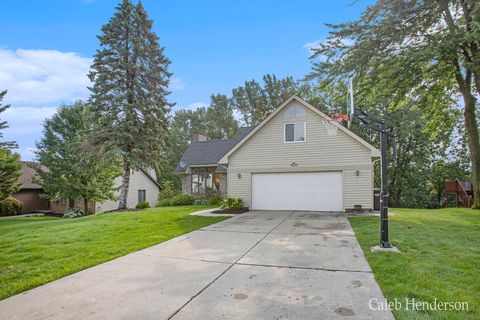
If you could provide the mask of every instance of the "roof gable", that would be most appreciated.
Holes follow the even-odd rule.
[[[237,150],[247,141],[253,136],[263,127],[268,123],[292,102],[295,101],[300,104],[304,107],[310,110],[322,118],[332,119],[330,117],[317,109],[304,100],[295,95],[292,95],[279,107],[257,126],[237,144],[220,159],[219,163],[224,164],[228,164],[228,157],[234,153]],[[371,153],[371,157],[380,157],[380,151],[354,133],[340,124],[335,123],[339,130],[341,130],[356,141],[368,149]]]

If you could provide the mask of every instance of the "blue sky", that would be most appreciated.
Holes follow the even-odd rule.
[[[351,6],[352,0],[309,1],[305,0],[289,1],[184,1],[142,0],[143,4],[154,23],[154,30],[158,35],[167,55],[172,62],[171,70],[174,74],[171,87],[170,101],[178,103],[174,109],[191,108],[208,103],[210,94],[215,93],[230,94],[232,89],[251,79],[261,80],[262,74],[273,73],[280,77],[290,75],[298,79],[310,71],[308,47],[325,39],[329,30],[323,24],[343,22],[357,18],[370,1],[360,1]],[[112,15],[119,0],[42,0],[3,0],[0,24],[0,90],[10,90],[5,101],[13,105],[2,117],[12,126],[5,133],[6,138],[16,140],[20,146],[18,151],[25,160],[32,159],[35,142],[41,135],[41,126],[44,119],[52,115],[60,104],[87,98],[89,82],[86,76],[93,55],[98,47],[97,35],[101,27]]]

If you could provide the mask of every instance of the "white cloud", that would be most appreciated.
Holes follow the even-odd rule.
[[[57,109],[57,107],[16,107],[12,106],[2,114],[2,120],[7,121],[9,128],[5,129],[5,134],[11,137],[17,138],[21,136],[28,135],[41,132],[43,128],[43,123],[45,119],[53,116]]]
[[[314,50],[319,48],[321,41],[317,40],[309,42],[308,42],[304,44],[302,48],[308,50],[309,54],[312,55],[315,53]]]
[[[173,76],[170,80],[169,88],[174,91],[178,91],[184,89],[185,85],[185,84],[182,78]]]
[[[314,54],[316,49],[319,49],[321,44],[325,43],[328,41],[333,42],[331,41],[336,41],[337,37],[333,39],[316,40],[305,43],[302,48],[307,50],[311,56],[312,55]],[[340,39],[340,42],[344,45],[348,46],[352,46],[355,42],[351,39]],[[318,58],[322,60],[326,59],[327,58],[323,56],[323,55]]]
[[[72,52],[62,52],[55,50],[29,50],[19,49],[15,51],[4,48],[0,48],[0,90],[9,90],[5,98],[5,102],[18,106],[34,106],[49,105],[61,102],[69,102],[79,99],[83,99],[87,98],[89,93],[87,88],[90,84],[87,74],[89,70],[92,59],[80,56],[79,54]]]

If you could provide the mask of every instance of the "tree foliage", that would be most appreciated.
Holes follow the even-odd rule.
[[[452,125],[456,110],[462,110],[472,166],[472,179],[475,186],[475,207],[480,207],[480,150],[476,110],[478,106],[475,95],[480,93],[480,9],[477,1],[469,0],[416,1],[412,0],[380,0],[366,9],[359,20],[330,26],[331,32],[326,42],[320,44],[313,57],[313,68],[310,78],[318,79],[323,87],[341,83],[348,77],[355,76],[356,96],[369,96],[370,100],[381,101],[390,109],[402,108],[411,105],[423,111],[423,117],[429,120],[426,127],[434,136],[439,127]]]
[[[247,126],[256,126],[262,121],[283,102],[291,95],[297,93],[300,85],[294,81],[292,77],[287,77],[283,79],[279,79],[274,75],[267,74],[263,76],[263,86],[255,80],[245,81],[244,85],[236,88],[232,90],[232,96],[230,99],[231,106],[241,115],[243,124]]]
[[[77,101],[73,106],[62,106],[52,118],[45,121],[42,139],[37,144],[37,158],[40,166],[35,167],[47,198],[57,201],[63,199],[72,199],[83,198],[86,212],[88,212],[88,202],[92,200],[97,201],[102,201],[115,198],[116,185],[113,180],[121,174],[119,162],[114,157],[108,156],[98,151],[91,143],[93,116],[89,106]]]
[[[17,153],[13,153],[7,149],[1,149],[0,152],[0,201],[7,199],[10,195],[18,191],[20,186],[19,180],[18,180],[21,174],[21,170],[20,157]]]
[[[10,149],[18,147],[15,141],[3,141],[3,134],[2,130],[8,128],[7,121],[0,121],[0,201],[7,199],[12,194],[19,190],[20,186],[18,179],[21,174],[21,169],[20,156],[17,154],[12,152]],[[2,105],[1,102],[8,91],[0,91],[0,114],[2,113],[10,107],[10,105]]]
[[[161,158],[167,137],[168,113],[172,105],[167,101],[169,80],[172,74],[167,70],[170,62],[164,54],[164,49],[159,44],[157,35],[152,31],[152,23],[140,2],[136,6],[129,0],[124,0],[118,7],[110,21],[102,27],[102,34],[98,37],[100,41],[100,48],[95,55],[89,76],[93,84],[91,91],[91,101],[96,122],[95,133],[96,143],[105,149],[116,150],[121,156],[123,164],[123,177],[120,196],[119,209],[126,209],[130,174],[131,170],[143,167],[154,167]]]
[[[218,94],[216,95],[211,95],[210,98],[211,99],[210,104],[205,113],[205,131],[209,138],[214,139],[225,139],[223,138],[231,139],[235,136],[238,125],[238,123],[235,119],[233,114],[234,110],[230,104],[227,95]]]
[[[2,130],[8,128],[7,122],[0,119],[0,149],[6,149],[17,148],[18,146],[16,142],[10,141],[3,141],[3,135]],[[7,93],[6,89],[5,91],[0,91],[0,114],[4,112],[9,108],[10,108],[10,105],[2,105],[2,103],[1,103],[3,99]]]

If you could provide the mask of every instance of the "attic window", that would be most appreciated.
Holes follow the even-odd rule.
[[[305,142],[306,140],[305,136],[306,138],[305,122],[298,122],[294,123],[285,123],[284,130],[284,142],[286,143],[299,142]]]
[[[284,112],[284,118],[305,118],[306,114],[305,109],[300,106],[296,105],[294,105],[290,107]]]

